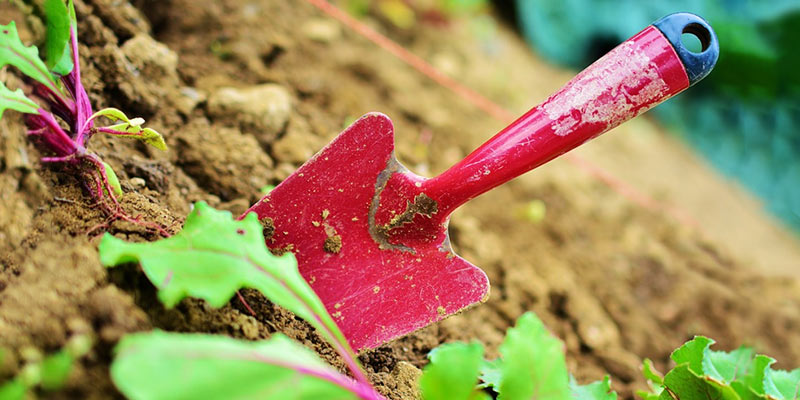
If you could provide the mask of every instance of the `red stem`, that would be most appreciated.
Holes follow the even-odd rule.
[[[279,361],[254,352],[249,354],[253,360],[293,370],[305,375],[313,376],[320,379],[325,380],[334,384],[357,395],[361,400],[387,400],[377,392],[370,384],[364,384],[337,373],[331,373],[327,371],[321,371]],[[235,359],[248,359],[243,357],[231,357]]]
[[[74,128],[77,130],[76,135],[76,142],[81,145],[85,145],[85,143],[91,133],[92,122],[87,120],[92,114],[92,108],[85,90],[81,82],[81,76],[78,52],[77,32],[75,27],[72,27],[70,37],[73,61],[74,67],[70,74],[70,79],[73,86],[73,95],[75,99],[75,115]]]
[[[58,136],[59,140],[50,141],[55,148],[54,149],[59,156],[66,156],[74,154],[79,154],[85,152],[85,150],[81,145],[80,147],[66,134],[52,115],[47,111],[41,108],[40,107],[37,111],[43,122]]]
[[[339,339],[328,326],[305,300],[300,296],[283,280],[274,275],[262,267],[254,261],[248,258],[248,261],[258,270],[267,275],[272,279],[276,280],[304,306],[314,317],[331,342],[334,348],[337,352],[344,360],[356,380],[371,387],[371,384],[364,374],[359,363],[355,360],[353,351],[349,344],[346,340],[340,341]]]
[[[255,317],[257,314],[255,312],[244,298],[240,291],[237,291],[236,294],[239,300],[252,316]]]
[[[39,88],[38,92],[45,92],[43,93],[36,93],[37,91],[35,89],[35,93],[46,101],[50,102],[52,107],[60,107],[66,110],[71,114],[75,114],[75,103],[69,99],[62,97],[61,93],[55,92],[45,85],[41,84],[37,84],[36,87]]]
[[[114,195],[106,173],[104,164],[98,157],[93,154],[87,154],[83,157],[94,165],[102,178],[102,185],[99,190],[100,196],[98,196],[98,199],[102,199],[102,191],[105,190],[105,191],[111,199],[118,211],[121,207],[115,195]]]

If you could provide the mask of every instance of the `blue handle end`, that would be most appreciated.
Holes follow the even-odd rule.
[[[719,57],[719,44],[715,33],[706,20],[694,14],[688,13],[674,13],[660,19],[653,24],[667,39],[672,45],[681,60],[689,79],[690,86],[698,82],[708,75],[714,67]],[[689,50],[682,42],[683,33],[693,34],[701,41],[702,49],[699,53]]]

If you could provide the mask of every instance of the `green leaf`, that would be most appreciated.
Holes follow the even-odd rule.
[[[46,53],[46,64],[50,71],[62,76],[69,74],[74,67],[72,58],[71,45],[71,35],[72,31],[76,26],[74,11],[74,6],[70,0],[69,9],[63,0],[46,0],[44,6],[47,28],[45,47]]]
[[[642,373],[646,380],[651,391],[640,390],[636,392],[636,394],[646,400],[657,400],[664,391],[663,381],[664,377],[659,371],[657,371],[653,365],[651,360],[646,358],[642,365]]]
[[[61,388],[68,377],[73,365],[74,358],[64,350],[60,351],[47,357],[42,361],[41,368],[41,386],[47,390],[55,390]]]
[[[769,370],[769,366],[776,361],[772,358],[762,355],[757,355],[750,363],[747,374],[738,380],[730,384],[741,398],[746,400],[751,399],[766,399],[764,388],[765,373]]]
[[[118,197],[123,195],[123,193],[118,178],[115,172],[107,162],[102,162],[107,180],[110,186],[114,193]]]
[[[515,328],[509,329],[500,350],[502,360],[501,371],[502,377],[497,390],[499,394],[498,399],[502,400],[525,399],[534,398],[538,400],[560,400],[569,398],[570,394],[568,377],[562,343],[548,332],[540,320],[532,313],[527,313],[520,317]]]
[[[126,122],[130,122],[130,120],[124,112],[116,108],[109,107],[100,110],[94,113],[89,119],[93,120],[101,116],[107,117],[113,121],[121,120]]]
[[[679,365],[665,375],[664,381],[666,388],[677,396],[681,400],[706,400],[710,399],[721,400],[739,400],[737,393],[728,385],[722,385],[715,382],[707,380],[693,373],[690,369],[688,363]],[[667,391],[663,391],[661,396],[663,399]]]
[[[728,384],[746,375],[754,355],[753,349],[742,347],[731,352],[716,351],[708,350],[706,353],[702,363],[704,372],[707,377],[723,383]]]
[[[501,367],[502,363],[501,359],[491,360],[484,360],[480,369],[480,377],[481,383],[477,386],[480,388],[492,387],[494,388],[499,387],[499,383],[502,377]]]
[[[473,400],[484,350],[482,344],[478,342],[471,343],[454,343],[444,344],[432,350],[429,355],[430,363],[424,369],[419,382],[423,399],[428,400]]]
[[[766,395],[771,399],[784,400],[797,400],[800,396],[800,369],[796,369],[790,372],[782,370],[774,370],[768,369],[765,374],[764,381],[764,390]]]
[[[127,243],[108,234],[102,240],[99,246],[101,264],[109,267],[130,262],[139,262],[147,277],[158,289],[158,297],[168,307],[172,307],[185,297],[189,296],[201,298],[214,307],[220,307],[226,304],[236,291],[244,287],[257,289],[275,303],[293,312],[316,327],[325,338],[344,349],[349,349],[346,340],[314,292],[298,272],[296,260],[291,252],[279,257],[271,254],[267,248],[256,214],[250,213],[242,221],[235,221],[230,212],[214,210],[204,202],[198,202],[187,218],[183,230],[175,236],[152,243]]]
[[[643,372],[651,386],[655,386],[653,392],[637,391],[637,394],[646,400],[709,400],[797,400],[800,392],[800,369],[791,372],[771,370],[770,365],[775,361],[768,356],[754,355],[753,349],[742,347],[731,352],[717,351],[709,349],[714,340],[698,336],[673,352],[671,356],[677,366],[667,373],[663,380],[663,387],[658,386],[660,376],[653,370],[649,360],[645,360]]]
[[[642,373],[645,378],[649,381],[659,385],[663,385],[663,375],[655,369],[653,365],[651,360],[646,358],[643,363],[642,368]]]
[[[671,354],[671,357],[677,365],[688,364],[689,370],[699,376],[704,375],[703,362],[706,352],[715,341],[703,336],[696,336],[695,338],[687,342]]]
[[[167,150],[167,146],[161,134],[150,128],[142,128],[139,126],[128,123],[123,123],[106,127],[120,132],[114,134],[115,136],[135,139],[139,140],[160,150]],[[139,122],[134,119],[133,122]]]
[[[21,380],[17,378],[4,383],[5,384],[0,385],[0,399],[5,400],[24,400],[28,389],[26,386]]]
[[[8,25],[0,25],[0,68],[9,65],[14,66],[27,76],[43,84],[54,93],[60,93],[45,63],[39,58],[38,49],[34,46],[25,47],[20,40],[16,27],[15,22],[11,21]]]
[[[664,386],[673,394],[682,400],[705,399],[711,398],[723,400],[739,400],[743,398],[751,398],[751,391],[745,383],[754,381],[749,377],[748,372],[753,362],[753,351],[743,347],[729,353],[709,350],[713,340],[702,336],[696,336],[693,340],[689,341],[672,353],[671,357],[677,366],[664,377]],[[665,393],[661,394],[662,399]]]
[[[572,399],[581,400],[617,400],[617,393],[610,388],[610,376],[605,376],[602,381],[598,381],[585,385],[579,385],[574,377],[570,376],[569,385]]]
[[[516,327],[508,330],[504,342],[500,348],[501,358],[493,361],[484,361],[481,365],[480,388],[491,387],[497,392],[500,400],[511,399],[559,400],[572,398],[582,400],[617,400],[617,394],[610,388],[610,379],[607,375],[603,380],[580,386],[567,371],[562,342],[548,332],[541,321],[532,313],[528,312],[518,319]]]
[[[76,13],[73,0],[68,0],[68,14],[70,21],[71,24],[75,29],[77,33],[77,20]]]
[[[2,118],[3,112],[7,109],[11,109],[19,112],[33,114],[39,114],[38,110],[40,107],[33,101],[26,96],[21,89],[16,89],[14,92],[9,89],[0,81],[0,119]]]
[[[664,393],[663,391],[658,393],[654,393],[643,390],[637,390],[635,394],[645,400],[658,400],[661,398],[661,394]],[[667,400],[672,400],[672,398],[667,394],[668,398]]]
[[[265,399],[273,398],[311,399],[357,399],[353,392],[335,384],[354,385],[353,381],[341,375],[323,362],[312,352],[280,334],[276,334],[268,340],[257,342],[242,341],[219,335],[169,333],[160,331],[127,335],[120,341],[115,350],[116,356],[111,366],[111,376],[115,385],[127,398],[134,399]]]
[[[117,136],[130,138],[140,140],[160,150],[166,150],[167,147],[162,135],[156,131],[150,128],[144,128],[141,126],[145,121],[141,118],[137,118],[129,119],[121,110],[114,108],[105,108],[97,112],[90,117],[90,121],[101,116],[105,116],[113,121],[120,120],[125,122],[105,127],[117,132],[112,134]]]

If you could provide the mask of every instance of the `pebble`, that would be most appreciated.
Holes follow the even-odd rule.
[[[311,19],[302,25],[301,32],[308,38],[315,41],[323,43],[329,43],[341,38],[341,30],[338,22],[328,19]]]
[[[176,108],[184,114],[189,114],[199,103],[206,101],[207,96],[202,92],[193,87],[184,86],[179,89],[179,95],[175,100]]]
[[[144,179],[138,177],[134,177],[129,180],[129,182],[134,188],[139,189],[145,187],[146,183]]]
[[[292,122],[284,135],[279,139],[273,142],[272,147],[272,154],[277,161],[296,165],[300,165],[306,162],[323,144],[320,143],[321,139],[319,137],[309,134],[307,124],[303,125],[302,120],[296,118]]]
[[[166,78],[172,78],[177,79],[177,75],[178,55],[165,45],[155,40],[149,34],[139,34],[124,43],[121,47],[122,52],[126,56],[133,66],[137,68],[143,76],[152,80],[160,81]]]
[[[211,116],[219,118],[235,117],[247,128],[255,128],[260,134],[268,136],[275,136],[285,128],[292,108],[292,98],[288,91],[283,86],[275,84],[263,84],[247,88],[224,87],[219,89],[210,96],[208,102],[208,111]]]
[[[452,77],[457,77],[461,75],[463,68],[456,55],[443,52],[434,54],[431,58],[431,64],[445,74]]]

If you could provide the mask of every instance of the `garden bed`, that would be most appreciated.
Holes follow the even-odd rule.
[[[499,129],[500,124],[363,38],[338,24],[304,1],[262,0],[256,2],[187,0],[117,2],[105,0],[76,1],[84,83],[95,108],[112,106],[144,118],[164,135],[170,150],[162,153],[138,143],[95,137],[91,145],[117,172],[125,193],[120,199],[127,213],[178,231],[193,202],[202,200],[238,215],[260,198],[263,186],[277,184],[357,117],[369,111],[382,111],[395,121],[398,158],[415,172],[430,175],[441,172]],[[533,310],[566,345],[568,365],[581,382],[611,374],[614,389],[627,398],[644,385],[638,369],[645,356],[664,370],[672,350],[697,333],[715,338],[723,350],[746,344],[779,359],[781,369],[800,365],[800,287],[796,280],[762,277],[737,258],[669,216],[636,205],[600,181],[560,163],[522,177],[471,202],[454,215],[450,228],[455,251],[485,270],[493,286],[487,303],[360,356],[379,391],[394,399],[415,397],[415,380],[429,350],[447,341],[478,339],[487,344],[488,356],[493,359],[506,329],[526,310]],[[130,241],[155,240],[159,234],[131,222],[107,222],[75,179],[57,169],[41,168],[35,148],[25,141],[22,117],[8,112],[0,124],[0,347],[9,350],[0,370],[5,377],[16,373],[30,347],[47,353],[59,349],[74,333],[89,333],[97,339],[93,350],[81,360],[64,389],[50,397],[105,398],[116,394],[108,373],[112,348],[125,333],[156,328],[188,332],[209,332],[256,340],[279,331],[311,347],[342,369],[334,353],[307,324],[250,290],[242,294],[257,314],[253,317],[238,299],[217,310],[198,300],[187,300],[167,311],[155,298],[155,290],[135,266],[107,272],[98,261],[96,247],[102,231]],[[491,56],[457,43],[470,34],[458,24],[401,31],[372,22],[452,73],[481,74],[475,59]],[[1,23],[17,20],[24,42],[42,38],[41,20],[0,4]],[[496,80],[486,93],[510,106],[518,99],[500,98],[514,91],[513,81]],[[518,54],[543,78],[563,74]],[[521,53],[522,47],[503,30],[493,42]],[[547,209],[541,221],[525,213],[533,199],[542,202]],[[451,43],[442,39],[444,32],[454,35]]]

